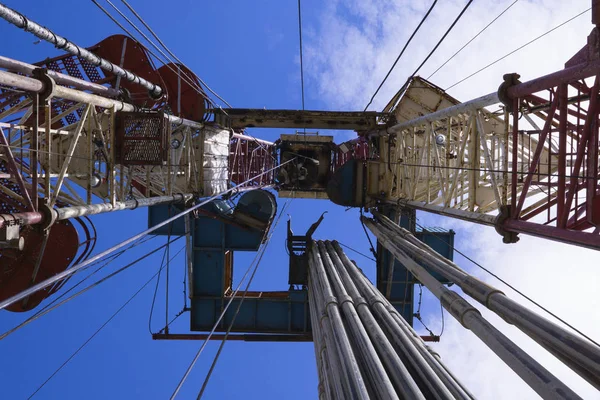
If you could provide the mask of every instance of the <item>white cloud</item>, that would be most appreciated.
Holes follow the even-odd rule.
[[[420,1],[353,0],[329,2],[316,25],[306,29],[305,67],[311,83],[307,93],[324,100],[330,109],[362,110],[430,4]],[[493,229],[420,213],[422,223],[446,226],[457,231],[456,246],[595,339],[600,338],[600,299],[597,295],[600,290],[599,253],[575,247],[524,236],[518,244],[504,245]],[[432,78],[433,83],[445,88],[528,41],[590,7],[590,0],[565,1],[553,0],[526,1],[521,0],[458,56]],[[449,91],[452,96],[464,101],[496,91],[504,73],[517,72],[526,80],[558,70],[583,46],[592,27],[589,12]],[[536,394],[472,334],[447,315],[445,332],[441,343],[434,345],[448,366],[478,397],[500,399],[537,398]],[[467,1],[440,1],[377,97],[371,109],[380,110],[395,93],[438,40]],[[475,2],[419,74],[425,78],[513,1]],[[584,398],[600,398],[597,391],[519,331],[485,309],[484,316]],[[457,255],[458,263],[482,279],[502,289],[514,299],[525,304],[525,300]],[[431,307],[426,317],[434,331],[440,328],[439,310],[432,299],[425,296]]]

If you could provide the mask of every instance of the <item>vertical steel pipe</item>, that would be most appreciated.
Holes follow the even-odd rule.
[[[600,389],[600,349],[597,345],[541,316],[508,297],[501,291],[466,273],[456,264],[440,255],[405,229],[395,224],[390,219],[377,212],[373,212],[377,219],[391,231],[397,239],[395,243],[405,252],[420,261],[433,271],[459,286],[465,293],[497,314],[510,324],[514,325],[559,359],[595,387]]]
[[[383,225],[362,216],[362,221],[375,235],[382,244],[387,249],[421,282],[441,301],[443,307],[466,328],[470,330],[479,338],[531,387],[535,391],[544,399],[579,399],[580,397],[530,356],[499,331],[485,319],[481,316],[480,312],[464,300],[461,296],[445,287],[423,268],[413,260],[396,245],[394,234]]]
[[[339,256],[330,242],[325,242],[326,250],[332,261],[335,269],[339,275],[348,294],[354,303],[357,312],[373,344],[376,348],[380,358],[393,382],[396,389],[401,398],[420,399],[425,398],[414,380],[403,363],[373,315],[371,310],[364,297],[362,297],[345,268]],[[321,248],[322,244],[320,241],[319,245]]]
[[[375,395],[379,399],[398,399],[398,396],[384,366],[380,359],[367,331],[360,318],[356,309],[356,305],[346,289],[330,255],[324,243],[320,241],[317,244],[330,282],[335,296],[339,304],[344,318],[356,350],[355,353],[366,373],[365,379]],[[386,336],[382,335],[379,339],[380,340]]]
[[[424,394],[429,399],[470,399],[474,397],[467,392],[457,380],[450,376],[438,360],[433,358],[422,340],[386,298],[372,284],[362,273],[358,267],[349,260],[338,243],[334,241],[333,245],[362,296],[367,300],[379,322],[391,341],[406,366]]]
[[[357,360],[353,352],[352,346],[344,325],[338,306],[338,301],[330,287],[321,257],[315,245],[310,253],[312,262],[309,267],[309,271],[313,280],[313,286],[319,284],[322,295],[323,309],[323,314],[327,316],[331,326],[332,338],[337,346],[341,367],[340,376],[346,386],[347,398],[358,399],[369,399],[370,397]]]

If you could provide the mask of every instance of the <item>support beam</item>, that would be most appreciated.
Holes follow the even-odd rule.
[[[231,108],[224,110],[215,110],[215,123],[234,129],[240,129],[252,127],[272,128],[319,129],[343,129],[363,131],[379,128],[378,119],[387,114],[372,112],[358,112],[283,110],[250,109],[240,108]]]
[[[0,17],[12,24],[31,33],[37,37],[50,43],[59,49],[63,49],[71,54],[75,55],[98,67],[115,75],[123,78],[129,81],[140,85],[149,91],[150,97],[155,98],[159,98],[163,95],[163,91],[161,87],[144,79],[139,76],[116,65],[71,42],[65,38],[57,35],[48,29],[30,20],[18,12],[0,3]]]

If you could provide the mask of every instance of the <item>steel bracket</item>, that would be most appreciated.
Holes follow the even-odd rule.
[[[519,240],[518,233],[505,230],[503,227],[505,221],[510,218],[511,212],[511,205],[504,205],[506,206],[501,206],[499,210],[500,212],[496,220],[495,227],[496,232],[503,237],[503,243],[509,244],[512,243],[517,243]]]
[[[509,87],[522,83],[519,81],[520,75],[516,73],[511,73],[503,75],[503,81],[498,90],[498,97],[505,107],[508,112],[513,112],[512,106],[513,106],[512,98],[508,95],[508,91]]]
[[[45,68],[37,68],[33,70],[33,75],[36,79],[40,80],[43,84],[43,90],[40,92],[38,94],[40,101],[44,101],[51,97],[52,97],[56,84],[53,78],[48,75],[48,70]]]

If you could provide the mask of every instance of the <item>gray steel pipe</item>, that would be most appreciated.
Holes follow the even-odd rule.
[[[404,363],[414,371],[413,376],[417,375],[422,386],[421,390],[427,389],[426,397],[440,399],[469,399],[473,398],[456,379],[448,375],[445,368],[426,349],[423,341],[420,337],[381,293],[373,287],[372,283],[364,276],[360,270],[345,254],[338,242],[334,241],[333,245],[341,259],[346,269],[356,284],[362,296],[367,300],[388,336],[399,353]]]
[[[343,265],[342,261],[330,242],[325,242],[326,250],[333,263],[335,269],[341,278],[343,285],[354,304],[357,312],[373,344],[393,383],[398,393],[402,398],[419,399],[425,399],[421,391],[404,364],[398,355],[373,315],[371,310],[365,299],[360,293]],[[319,245],[321,248],[322,244],[320,241]]]
[[[309,303],[309,311],[311,322],[311,327],[318,373],[318,389],[319,399],[331,400],[339,396],[332,397],[331,390],[331,386],[329,382],[329,378],[332,374],[328,364],[327,346],[324,342],[319,321],[317,309],[317,301],[314,296],[314,291],[308,291]],[[310,277],[307,285],[311,286]]]
[[[41,93],[51,89],[52,96],[81,103],[90,104],[108,109],[115,109],[115,111],[122,111],[126,112],[141,111],[138,107],[121,101],[107,98],[93,94],[61,86],[55,86],[51,88],[47,88],[45,83],[37,79],[23,76],[4,71],[0,71],[0,84],[31,92]],[[204,125],[200,123],[171,115],[165,116],[172,123],[191,127],[197,129],[201,129]]]
[[[142,78],[137,75],[118,66],[69,41],[65,38],[57,35],[48,29],[30,20],[23,15],[12,9],[0,3],[0,17],[12,24],[31,33],[37,37],[52,44],[59,49],[63,49],[69,53],[77,56],[98,67],[115,75],[125,79],[130,82],[138,84],[148,90],[151,97],[158,98],[162,97],[163,91],[161,87]]]
[[[72,218],[128,209],[134,209],[140,207],[147,207],[156,205],[183,202],[189,201],[193,198],[193,194],[178,194],[170,196],[160,196],[148,198],[143,198],[124,201],[116,202],[114,206],[110,203],[93,204],[89,205],[57,208],[52,210],[57,220],[62,220]]]
[[[47,74],[59,84],[70,86],[76,89],[88,91],[102,96],[111,97],[119,97],[120,91],[111,87],[105,86],[67,75],[54,71],[48,69]],[[0,56],[0,68],[4,68],[11,72],[15,72],[31,76],[34,70],[38,69],[40,67],[23,62]]]
[[[517,327],[595,387],[600,390],[600,348],[582,337],[567,330],[527,308],[508,297],[501,291],[487,284],[468,274],[453,262],[441,256],[430,247],[418,239],[407,230],[395,224],[381,213],[373,212],[377,219],[393,232],[397,239],[396,244],[409,254],[422,262],[435,272],[456,284],[468,295],[500,316],[507,322]]]
[[[339,309],[338,299],[334,295],[328,281],[327,276],[321,256],[314,245],[311,252],[312,258],[312,265],[309,266],[314,282],[320,285],[323,298],[324,312],[328,316],[338,349],[341,363],[342,370],[340,375],[345,378],[344,382],[348,384],[350,393],[350,398],[355,399],[369,399],[370,397],[366,383],[363,377],[357,360],[354,354],[350,340],[345,328]]]
[[[394,125],[386,129],[377,131],[369,135],[370,137],[383,136],[393,133],[398,133],[406,129],[419,126],[439,120],[444,119],[464,113],[483,108],[500,102],[497,91],[475,99],[446,108],[436,112],[432,113],[407,121]]]
[[[580,397],[530,356],[504,335],[485,319],[481,316],[480,312],[456,293],[445,287],[423,268],[413,260],[396,245],[392,232],[383,225],[365,217],[360,217],[366,226],[371,230],[382,244],[387,249],[422,283],[438,298],[445,309],[466,328],[470,330],[479,338],[531,387],[535,391],[544,399],[580,399]]]
[[[317,244],[330,282],[335,296],[340,305],[341,310],[356,348],[356,353],[361,363],[365,370],[366,380],[372,389],[375,396],[379,399],[399,399],[394,387],[367,331],[367,330],[357,312],[356,305],[346,289],[330,255],[324,243],[320,241]],[[377,339],[382,340],[386,336],[382,333]]]

